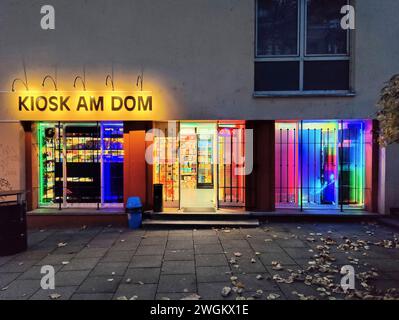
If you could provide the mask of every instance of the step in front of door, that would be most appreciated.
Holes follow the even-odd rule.
[[[174,220],[152,219],[145,219],[142,224],[146,227],[191,227],[195,228],[214,227],[258,227],[260,222],[256,219],[246,220]]]

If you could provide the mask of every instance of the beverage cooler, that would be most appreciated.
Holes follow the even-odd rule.
[[[213,180],[213,145],[213,136],[209,134],[197,134],[197,162],[198,166],[197,183],[197,189],[213,189],[214,185]]]

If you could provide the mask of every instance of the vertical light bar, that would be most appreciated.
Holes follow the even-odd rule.
[[[43,204],[44,203],[43,198],[43,191],[44,177],[43,158],[43,152],[42,129],[42,123],[39,123],[38,126],[38,131],[39,151],[39,205]]]

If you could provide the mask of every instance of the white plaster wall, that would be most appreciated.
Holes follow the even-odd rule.
[[[4,191],[7,190],[17,190],[24,189],[25,182],[24,181],[25,177],[24,172],[24,134],[23,129],[20,123],[0,123],[0,190]]]

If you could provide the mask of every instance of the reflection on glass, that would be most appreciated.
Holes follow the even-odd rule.
[[[347,54],[347,31],[342,29],[340,24],[342,16],[340,12],[342,7],[347,4],[347,0],[338,0],[334,1],[328,0],[307,0],[307,54]]]
[[[258,0],[257,17],[257,56],[290,55],[297,55],[298,53],[297,39],[298,17],[298,0]]]

